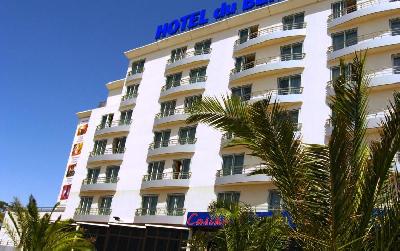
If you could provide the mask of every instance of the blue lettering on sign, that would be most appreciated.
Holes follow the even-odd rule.
[[[207,14],[205,9],[184,16],[169,23],[162,24],[157,27],[155,38],[157,40],[170,36],[174,35],[179,32],[184,32],[184,31],[193,29],[197,27],[205,25],[209,23],[209,20],[206,15]],[[237,3],[236,2],[229,4],[225,2],[221,4],[221,6],[215,9],[213,13],[213,16],[216,21],[229,17],[238,13]],[[283,1],[284,0],[243,0],[242,5],[242,12],[244,12],[254,9],[252,8],[260,7]]]

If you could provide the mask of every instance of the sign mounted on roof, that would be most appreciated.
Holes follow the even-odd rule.
[[[173,21],[158,26],[156,32],[155,39],[157,40],[165,38],[187,30],[190,30],[200,26],[203,26],[211,22],[209,17],[208,19],[206,8],[181,17],[173,20]],[[221,6],[215,9],[213,13],[213,17],[215,21],[232,16],[239,13],[238,8],[238,4],[235,2],[229,4],[225,2],[221,4]],[[282,0],[243,0],[241,8],[241,11],[244,12],[251,10],[255,8],[261,7],[284,1]]]

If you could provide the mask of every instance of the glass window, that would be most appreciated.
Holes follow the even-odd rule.
[[[196,103],[200,101],[201,101],[202,97],[202,95],[197,95],[193,96],[190,96],[185,98],[184,103],[184,107],[185,109],[189,109]]]
[[[195,139],[196,131],[197,126],[192,126],[190,127],[184,127],[179,129],[179,143],[183,145],[186,144],[193,144],[195,143]]]
[[[195,55],[207,54],[210,53],[211,39],[207,39],[200,42],[197,42],[194,47],[195,51]]]
[[[99,203],[99,215],[110,215],[111,211],[111,207],[112,201],[113,198],[111,196],[107,196],[105,197],[101,197]]]
[[[173,160],[173,179],[186,179],[190,178],[189,172],[190,170],[190,165],[191,159],[182,159],[180,160]]]
[[[187,47],[180,47],[182,48],[178,48],[171,51],[171,61],[170,59],[171,63],[172,63],[176,61],[180,60],[184,58],[187,50]]]
[[[249,54],[249,55],[238,57],[234,60],[236,60],[235,65],[235,71],[238,72],[248,69],[253,68],[255,65],[255,54]]]
[[[223,159],[222,172],[223,176],[226,176],[238,174],[242,174],[243,170],[244,160],[244,154],[235,154],[231,155],[225,155],[221,158]]]
[[[121,137],[119,138],[115,138],[113,141],[113,154],[125,153],[125,149],[126,137]]]
[[[281,195],[279,191],[277,190],[270,190],[269,193],[269,209],[272,210],[277,210],[281,209]]]
[[[170,101],[162,102],[161,104],[161,108],[160,113],[161,117],[165,117],[169,116],[174,115],[175,111],[176,104],[176,100],[172,100]]]
[[[400,35],[400,18],[395,18],[397,19],[391,19],[390,22],[390,27],[392,36]]]
[[[102,129],[111,127],[114,115],[115,114],[106,114],[108,115],[103,115],[102,118],[100,125],[99,124],[98,129]]]
[[[136,61],[132,63],[132,74],[142,73],[144,69],[145,60],[144,59],[142,60]]]
[[[204,82],[206,79],[206,75],[207,67],[202,67],[198,68],[192,69],[190,71],[189,77],[190,75],[190,83]]]
[[[296,43],[284,46],[281,47],[281,60],[284,61],[295,60],[299,60],[303,59],[303,44],[301,41],[300,43]]]
[[[79,214],[90,214],[91,207],[93,199],[93,197],[81,197],[81,198],[79,206]]]
[[[239,40],[238,40],[240,44],[241,44],[249,40],[257,37],[258,35],[258,30],[259,26],[257,25],[244,29],[240,30],[238,36],[239,34]]]
[[[94,144],[94,146],[92,154],[95,155],[103,155],[105,152],[106,147],[107,143],[107,140],[96,140]]]
[[[185,195],[183,194],[169,194],[167,197],[167,214],[169,215],[178,216],[182,216],[184,213],[184,207]]]
[[[116,183],[118,179],[118,176],[120,168],[119,166],[108,166],[106,170],[106,182],[109,183]]]
[[[165,147],[166,147],[169,145],[170,133],[171,135],[171,130],[166,130],[162,131],[156,132],[154,134],[154,148]]]
[[[342,70],[340,66],[335,66],[331,68],[331,80],[335,80],[342,74]],[[345,63],[344,74],[347,79],[353,76],[352,74],[353,70],[352,71],[353,65],[350,63],[346,64]]]
[[[344,1],[339,1],[331,4],[331,6],[332,14],[333,18],[337,18],[349,13],[353,12],[357,10],[356,0],[342,0]]]
[[[218,193],[217,200],[218,203],[223,205],[225,207],[229,208],[233,205],[237,205],[239,202],[240,197],[240,193],[238,192],[233,191],[231,192],[226,192]]]
[[[96,184],[97,182],[98,177],[100,172],[100,168],[92,168],[88,169],[87,173],[87,177],[86,177],[87,179],[86,184]]]
[[[251,99],[252,86],[250,85],[245,85],[243,86],[242,86],[231,88],[232,94],[232,96],[238,97],[243,101],[247,101]]]
[[[301,92],[301,75],[291,75],[293,76],[289,76],[278,78],[278,95],[298,94],[302,93]]]
[[[182,76],[182,72],[180,72],[178,73],[172,74],[167,76],[166,79],[166,88],[167,90],[173,87],[181,86],[180,85]]]
[[[345,48],[343,47],[346,47],[354,45],[358,43],[357,30],[358,29],[350,29],[352,30],[348,30],[336,33],[331,35],[332,37],[332,45],[333,51],[334,51]]]
[[[131,124],[131,121],[133,110],[124,110],[126,111],[121,111],[120,124],[121,125],[127,125]]]
[[[293,123],[293,124],[297,125],[298,123],[299,114],[299,110],[289,110],[288,113],[289,118]]]
[[[144,195],[142,198],[142,215],[155,215],[157,211],[158,196],[156,195]]]
[[[396,74],[400,74],[400,55],[394,55],[393,58],[393,73]]]
[[[304,12],[300,13],[298,13],[291,15],[283,17],[282,21],[283,25],[283,30],[285,30],[300,29],[304,27]]]
[[[165,161],[159,161],[155,162],[150,162],[148,165],[148,173],[147,180],[161,180],[163,179],[163,175],[164,169]]]
[[[126,95],[127,98],[132,98],[137,96],[138,92],[139,84],[137,84],[133,85],[127,86]]]

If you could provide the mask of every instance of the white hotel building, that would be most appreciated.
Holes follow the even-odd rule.
[[[96,234],[98,249],[113,250],[176,250],[188,236],[193,223],[187,217],[188,212],[207,212],[208,204],[215,200],[235,200],[250,204],[260,210],[266,211],[279,207],[280,198],[270,177],[263,175],[246,176],[253,170],[261,167],[261,161],[249,155],[249,151],[241,147],[226,148],[227,136],[202,124],[187,124],[185,109],[201,96],[218,96],[230,93],[251,101],[259,100],[270,94],[288,109],[293,111],[293,119],[298,122],[303,142],[324,144],[329,137],[331,130],[328,120],[330,111],[326,103],[328,95],[333,95],[328,83],[337,73],[336,67],[341,57],[350,63],[355,51],[368,49],[367,69],[371,77],[368,125],[370,138],[376,137],[379,124],[394,90],[400,89],[400,1],[380,0],[357,1],[353,0],[287,0],[256,9],[125,52],[128,59],[127,72],[125,78],[105,84],[109,92],[106,102],[94,109],[78,113],[79,125],[74,141],[60,193],[62,219],[73,219]]]

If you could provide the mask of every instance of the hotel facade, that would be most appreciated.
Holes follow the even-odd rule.
[[[290,111],[304,143],[326,144],[332,129],[329,122],[330,111],[326,100],[334,93],[329,82],[340,73],[337,67],[341,58],[350,63],[355,52],[368,50],[366,68],[371,80],[368,122],[369,139],[376,139],[380,122],[394,90],[400,89],[400,1],[380,0],[357,1],[353,0],[289,0],[271,2],[265,5],[158,41],[124,53],[128,60],[126,77],[106,84],[108,91],[107,100],[94,109],[77,113],[78,123],[58,200],[61,204],[57,214],[64,219],[73,219],[97,237],[98,250],[178,250],[194,229],[211,227],[212,223],[207,221],[207,208],[211,201],[239,201],[252,205],[258,212],[270,212],[280,208],[280,196],[271,178],[265,175],[247,176],[248,173],[263,167],[261,160],[251,156],[244,147],[225,147],[231,137],[202,124],[186,124],[187,108],[204,96],[236,95],[249,102],[260,100],[270,95]]]

